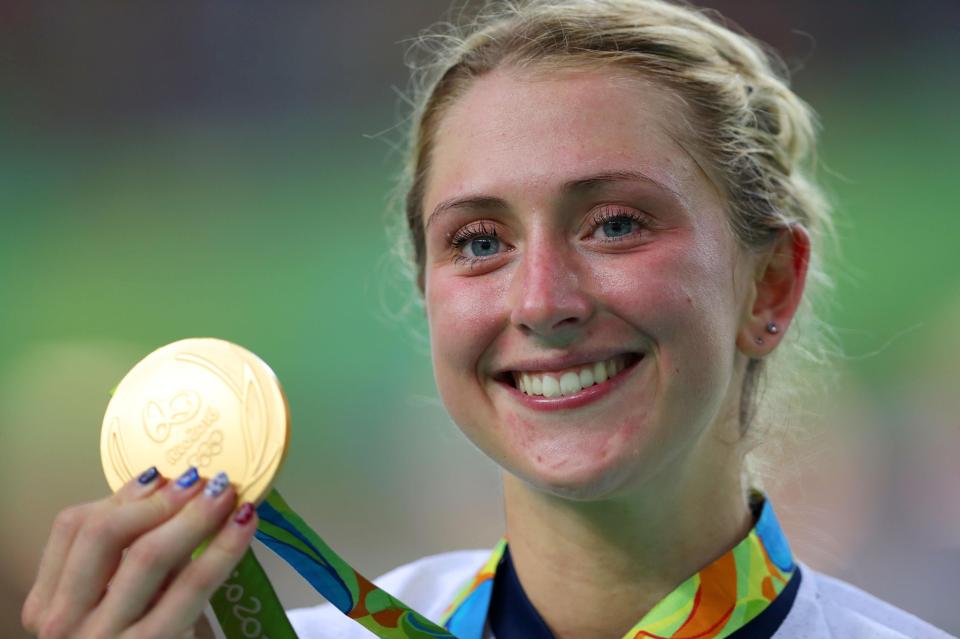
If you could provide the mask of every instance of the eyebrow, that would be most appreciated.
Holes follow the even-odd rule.
[[[606,171],[563,182],[560,188],[561,193],[568,196],[587,194],[611,183],[630,182],[644,182],[652,185],[658,189],[682,201],[682,196],[675,190],[639,171]],[[425,229],[441,214],[451,210],[469,208],[504,209],[508,208],[507,202],[501,198],[483,195],[457,197],[442,201],[434,209],[427,220]]]

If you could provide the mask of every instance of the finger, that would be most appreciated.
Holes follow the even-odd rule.
[[[139,539],[133,544],[121,563],[108,592],[98,609],[94,626],[105,635],[114,636],[141,617],[149,608],[166,581],[182,563],[189,560],[192,552],[206,539],[214,534],[231,512],[236,502],[236,492],[222,473],[208,483],[208,489],[194,497],[177,515]]]
[[[107,583],[115,571],[124,549],[140,536],[174,516],[199,490],[201,483],[195,469],[190,469],[176,482],[171,482],[141,499],[123,502],[138,489],[132,487],[125,498],[108,500],[87,517],[77,531],[65,563],[52,600],[41,621],[41,627],[47,629],[51,636],[61,636],[64,631],[74,628],[101,598]]]
[[[117,494],[109,498],[69,508],[59,513],[53,524],[50,538],[42,556],[36,580],[24,603],[21,620],[25,628],[32,632],[37,632],[44,610],[48,609],[58,584],[65,562],[78,531],[85,521],[99,510],[108,508],[108,502],[112,500],[129,501],[147,496],[155,490],[164,480],[154,466],[142,473],[136,480],[132,480],[123,486]]]
[[[166,629],[173,629],[173,634],[182,633],[194,625],[217,588],[228,578],[247,550],[256,530],[257,518],[253,505],[247,502],[238,509],[201,555],[179,574],[156,606],[128,631],[128,637],[153,636]]]
[[[49,538],[43,552],[35,581],[25,600],[21,613],[21,621],[25,629],[32,634],[38,633],[43,611],[48,607],[57,586],[63,565],[75,538],[78,530],[89,513],[99,505],[95,502],[69,507],[60,512],[54,520]]]
[[[191,556],[185,556],[172,567],[145,608],[150,609],[156,604],[165,593],[172,583],[177,575],[190,564]]]
[[[114,501],[121,503],[126,503],[146,497],[165,485],[167,481],[155,466],[151,466],[134,479],[130,480],[119,489],[113,496]]]

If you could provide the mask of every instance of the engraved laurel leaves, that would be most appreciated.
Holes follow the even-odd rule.
[[[108,453],[111,465],[116,472],[121,478],[121,484],[133,477],[133,472],[130,470],[131,466],[127,458],[125,446],[124,446],[120,418],[115,416],[111,421],[108,430]],[[114,487],[116,490],[120,485]]]

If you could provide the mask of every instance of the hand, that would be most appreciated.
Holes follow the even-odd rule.
[[[152,468],[108,498],[67,508],[57,515],[40,563],[38,576],[22,608],[22,624],[41,639],[123,637],[179,638],[193,628],[217,587],[226,580],[245,552],[256,530],[256,516],[252,504],[245,504],[231,517],[238,496],[225,474],[204,482],[193,468],[176,481],[167,481]],[[206,539],[215,535],[199,558],[191,562],[191,553]]]

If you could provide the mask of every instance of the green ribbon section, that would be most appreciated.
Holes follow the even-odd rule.
[[[364,577],[341,558],[289,507],[277,491],[273,490],[257,508],[259,519],[257,538],[280,556],[317,590],[326,599],[348,616],[382,639],[457,639],[448,630],[432,622],[382,590]]]
[[[450,631],[432,622],[370,582],[335,553],[286,503],[274,489],[257,509],[259,519],[256,537],[277,554],[313,586],[316,591],[345,614],[381,639],[457,639]],[[265,572],[249,548],[228,579],[211,597],[211,605],[225,636],[229,639],[298,639]],[[205,550],[205,544],[194,552],[194,559]]]
[[[215,593],[211,600],[211,604],[224,635],[229,639],[239,638],[250,639],[297,639],[297,636],[284,611],[282,604],[269,581],[267,574],[257,560],[252,550],[248,550],[229,578]]]

